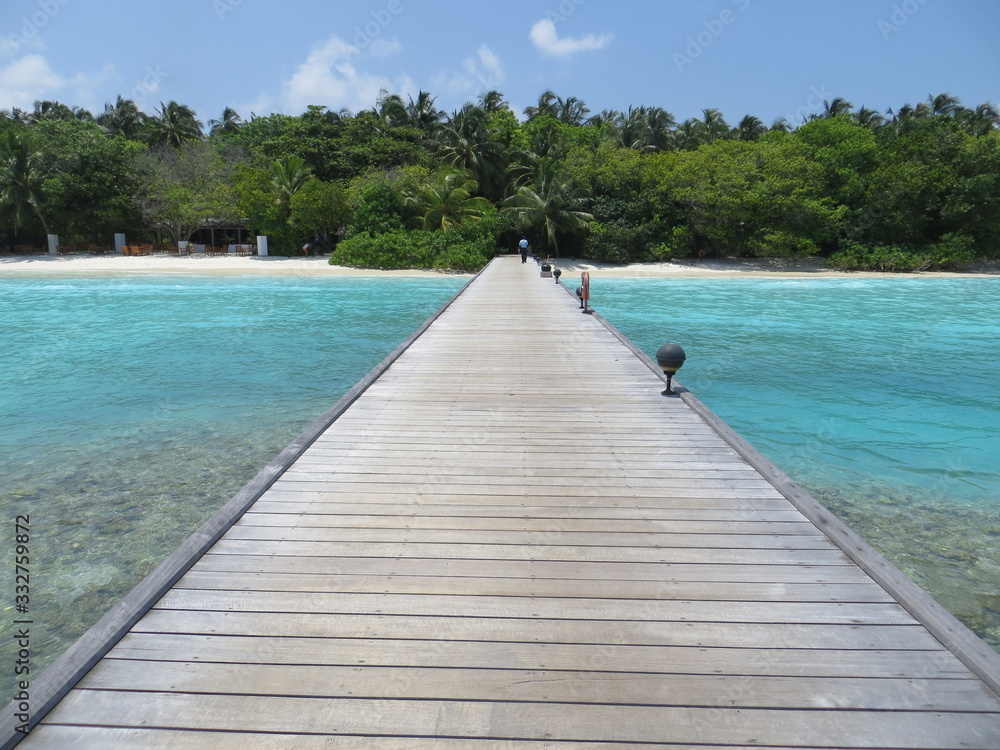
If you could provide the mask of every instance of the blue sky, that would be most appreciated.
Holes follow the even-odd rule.
[[[471,0],[84,0],[4,0],[0,16],[0,109],[29,108],[36,99],[54,99],[98,113],[120,93],[150,114],[163,102],[175,100],[193,107],[202,121],[219,117],[224,107],[234,107],[244,118],[276,112],[300,114],[309,103],[356,111],[372,106],[380,88],[414,97],[421,88],[437,96],[437,106],[450,112],[491,87],[502,91],[518,115],[547,89],[583,100],[593,112],[639,105],[662,106],[682,121],[711,106],[720,109],[731,124],[752,113],[768,124],[782,115],[795,123],[835,96],[882,111],[947,91],[967,105],[1000,104],[1000,1],[984,0],[506,0],[502,3]]]

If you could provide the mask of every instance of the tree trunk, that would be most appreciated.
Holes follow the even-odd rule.
[[[50,230],[49,226],[44,217],[40,209],[37,205],[33,205],[32,207],[37,217],[42,225],[44,231],[47,236],[53,233]]]

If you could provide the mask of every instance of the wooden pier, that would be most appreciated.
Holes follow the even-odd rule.
[[[344,748],[348,750],[609,748],[1000,748],[1000,657],[764,459],[689,394],[666,398],[649,362],[531,263],[499,257],[418,334],[289,449],[52,668],[38,686],[41,716],[18,750]],[[7,747],[17,744],[9,715],[4,717]]]

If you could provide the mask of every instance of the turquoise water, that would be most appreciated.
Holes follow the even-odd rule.
[[[466,278],[158,277],[0,280],[0,507],[10,530],[16,513],[31,513],[33,665],[43,668],[446,300],[465,282]],[[604,280],[594,273],[592,303],[650,355],[667,340],[680,343],[689,354],[679,380],[777,464],[809,489],[994,646],[1000,646],[1000,466],[1000,365],[995,353],[1000,337],[1000,279]],[[13,569],[4,565],[3,653],[9,654]],[[0,687],[7,695],[11,678],[3,676]]]
[[[418,278],[188,277],[138,276],[125,278],[0,280],[0,504],[10,535],[17,514],[30,513],[32,664],[40,671],[308,426],[468,281],[462,277]],[[3,655],[11,654],[10,623],[14,615],[12,558],[3,567]],[[0,680],[3,695],[8,695],[13,675],[5,669]]]
[[[867,277],[807,279],[726,278],[709,280],[592,280],[591,301],[595,308],[652,357],[660,345],[672,341],[681,345],[689,357],[677,378],[785,472],[808,489],[991,644],[1000,650],[1000,356],[1000,278]]]

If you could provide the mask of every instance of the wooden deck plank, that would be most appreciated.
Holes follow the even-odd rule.
[[[211,590],[337,593],[358,593],[374,591],[396,594],[515,596],[542,598],[559,598],[571,590],[573,598],[730,601],[848,602],[893,602],[887,593],[871,581],[845,584],[732,581],[712,582],[649,581],[645,582],[567,579],[546,579],[524,580],[513,577],[429,576],[404,575],[326,574],[296,575],[287,573],[217,572],[200,570],[188,572],[175,586],[179,588]]]
[[[412,595],[369,592],[364,594],[311,592],[305,593],[183,589],[175,587],[160,600],[163,606],[179,609],[221,609],[233,611],[366,614],[385,615],[436,615],[452,617],[500,617],[519,619],[685,621],[747,623],[909,624],[914,620],[899,605],[886,603],[748,602],[685,600],[623,600],[444,595]]]
[[[949,746],[993,750],[1000,744],[1000,725],[997,714],[967,713],[948,714],[901,711],[896,712],[709,709],[576,704],[297,698],[171,693],[129,693],[109,691],[75,690],[52,713],[52,723],[84,725],[170,728],[417,737],[472,737],[547,740],[557,737],[573,741],[657,742],[668,736],[674,742],[698,743],[704,740],[707,730],[721,743],[749,745],[768,744],[822,748],[869,748],[881,745],[919,749],[941,747],[943,716],[952,719],[947,735]]]
[[[460,559],[442,560],[438,559],[359,557],[296,557],[265,555],[229,555],[212,553],[204,556],[194,572],[250,572],[305,575],[353,574],[407,576],[435,576],[511,578],[524,580],[553,579],[572,581],[594,581],[617,582],[626,581],[737,582],[821,584],[869,583],[871,579],[852,565],[799,565],[693,564],[509,560],[500,565],[494,560]]]
[[[216,543],[214,551],[221,554],[270,554],[278,556],[381,557],[396,558],[522,560],[651,563],[663,563],[793,565],[832,565],[849,563],[847,556],[840,549],[758,549],[743,547],[737,549],[696,547],[681,548],[663,547],[616,547],[531,544],[515,545],[453,543],[449,544],[357,541],[353,542],[340,541],[336,542],[280,540],[251,540],[226,538]]]
[[[648,480],[635,480],[635,484],[630,486],[612,485],[608,487],[597,487],[587,484],[559,483],[491,484],[487,485],[456,481],[437,481],[435,477],[414,483],[403,478],[396,482],[375,481],[359,476],[358,481],[339,483],[332,479],[324,481],[300,481],[281,479],[274,484],[280,490],[296,489],[301,492],[321,493],[330,489],[345,487],[350,491],[362,491],[387,494],[412,493],[423,496],[442,494],[478,496],[487,491],[491,496],[538,497],[560,499],[567,504],[581,503],[585,498],[601,501],[619,498],[655,497],[720,496],[752,498],[756,495],[767,498],[774,497],[773,488],[759,480],[680,479],[672,480],[667,486]]]
[[[646,533],[547,531],[522,531],[450,529],[307,527],[241,525],[227,533],[227,539],[305,542],[357,542],[435,544],[519,545],[525,546],[548,545],[612,548],[652,549],[693,547],[698,548],[808,550],[830,550],[833,544],[813,527],[806,533],[776,535],[747,533]]]
[[[260,501],[242,519],[248,525],[280,522],[282,516],[293,516],[302,519],[301,524],[316,522],[318,516],[348,522],[364,517],[380,522],[384,519],[400,518],[429,523],[439,516],[453,519],[456,523],[465,521],[479,523],[486,518],[492,523],[543,523],[572,522],[585,524],[686,523],[770,524],[777,530],[783,524],[809,523],[797,510],[758,510],[726,508],[722,509],[660,506],[651,508],[601,506],[596,508],[546,505],[524,506],[516,510],[507,505],[474,505],[470,503],[451,504],[372,502],[341,503],[315,500],[305,500],[287,495],[276,497],[274,492],[270,501]]]
[[[368,495],[372,502],[363,502],[355,495],[355,502],[339,502],[305,498],[298,494],[273,491],[267,500],[261,500],[244,517],[244,522],[250,524],[267,515],[334,516],[344,519],[357,516],[376,518],[393,517],[428,519],[439,516],[457,519],[472,519],[485,518],[510,521],[559,521],[563,520],[609,522],[633,521],[650,522],[725,522],[734,523],[797,523],[808,521],[795,509],[757,509],[725,507],[694,507],[689,503],[680,507],[661,505],[655,507],[619,506],[608,505],[597,507],[536,505],[512,509],[510,505],[459,503],[400,503],[381,495]]]
[[[539,283],[530,267],[500,260],[347,396],[265,480],[255,498],[206,545],[187,572],[179,568],[149,609],[24,741],[25,748],[295,748],[535,750],[541,748],[705,747],[1000,748],[1000,707],[992,667],[969,671],[970,648],[954,652],[941,643],[955,626],[911,596],[897,602],[898,578],[842,531],[691,396],[665,399],[644,358],[597,317],[582,315],[560,286]],[[518,316],[497,316],[495,299],[517,299]],[[879,570],[876,580],[856,560]]]
[[[815,709],[843,709],[976,712],[992,710],[996,705],[989,692],[979,681],[947,679],[922,680],[918,691],[912,679],[840,677],[736,676],[672,674],[668,683],[656,674],[504,669],[446,669],[431,667],[325,666],[305,665],[292,671],[279,664],[155,662],[107,658],[80,685],[81,689],[214,694],[226,689],[239,694],[299,697],[492,701],[499,695],[509,702],[540,702],[623,705]]]
[[[195,638],[186,635],[130,633],[111,651],[110,658],[158,662],[243,663],[267,664],[453,668],[609,672],[644,674],[752,675],[923,679],[932,669],[936,679],[968,680],[968,670],[948,651],[746,648],[630,645],[460,641],[454,639],[429,641],[378,639],[314,638],[287,637],[279,639],[206,634]]]
[[[243,731],[197,731],[69,726],[40,726],[34,734],[39,746],[56,750],[107,750],[111,748],[126,748],[130,750],[203,750],[207,747],[216,750],[328,750],[334,740],[337,750],[553,750],[549,741],[498,740],[473,738],[457,739],[436,737],[430,738],[333,736],[328,734],[312,734],[258,733]],[[624,750],[635,747],[631,742],[559,742],[559,750]],[[678,750],[704,750],[704,746],[650,743],[643,748]],[[744,750],[733,746],[714,746],[712,750]],[[755,745],[758,750],[782,750],[778,748]]]
[[[613,643],[653,646],[685,646],[759,649],[780,646],[796,649],[913,650],[935,651],[944,647],[914,621],[902,624],[744,623],[737,625],[728,622],[628,621],[542,619],[520,620],[485,617],[308,613],[169,609],[167,602],[156,607],[132,629],[134,633],[199,634],[278,637],[325,637],[433,640],[599,644]]]
[[[412,486],[384,485],[359,485],[330,487],[330,483],[275,483],[273,492],[285,497],[295,494],[319,501],[356,498],[367,502],[390,502],[403,497],[411,497],[415,506],[437,503],[473,504],[473,497],[480,502],[511,504],[560,506],[573,508],[589,505],[602,508],[609,507],[720,507],[744,510],[776,508],[783,510],[793,510],[783,498],[770,487],[732,488],[677,487],[643,488],[613,493],[596,494],[574,487],[567,495],[557,489],[528,487],[518,488],[485,486],[471,487],[423,488],[416,492]]]
[[[645,518],[640,520],[553,518],[548,519],[528,518],[478,517],[437,515],[433,516],[399,515],[346,515],[335,516],[305,512],[293,513],[257,513],[245,514],[241,526],[273,529],[306,528],[460,530],[506,532],[549,532],[637,534],[678,533],[689,535],[700,534],[737,534],[783,536],[787,535],[798,536],[814,535],[815,527],[804,519],[785,521],[747,521],[661,520]]]

